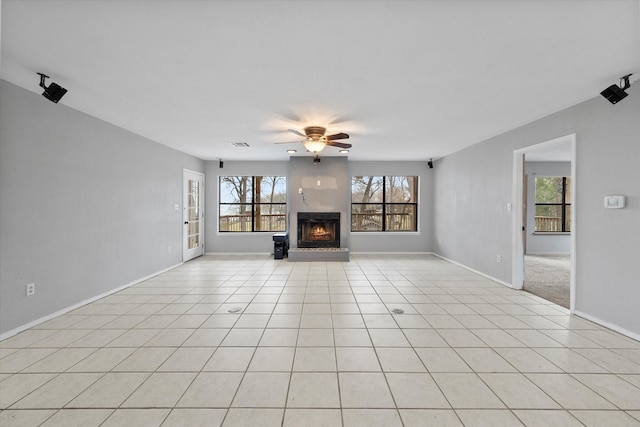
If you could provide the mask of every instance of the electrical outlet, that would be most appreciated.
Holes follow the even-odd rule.
[[[25,288],[26,290],[26,296],[31,296],[35,295],[35,283],[30,283],[32,284],[27,284]]]
[[[501,255],[497,255],[497,263],[501,263]]]
[[[173,247],[169,246],[167,248],[167,253],[170,254],[172,253],[172,248]]]

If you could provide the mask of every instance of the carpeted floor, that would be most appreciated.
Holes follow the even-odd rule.
[[[524,290],[552,302],[569,309],[570,288],[570,255],[525,255],[525,273]]]

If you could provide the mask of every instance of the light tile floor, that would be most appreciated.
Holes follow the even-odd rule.
[[[349,263],[293,263],[264,256],[206,256],[42,324],[0,343],[0,424],[4,426],[376,426],[640,426],[640,343],[570,314],[564,309],[525,292],[515,291],[438,258],[423,255],[373,256],[359,255]]]

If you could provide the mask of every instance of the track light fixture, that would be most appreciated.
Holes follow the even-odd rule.
[[[601,92],[601,95],[613,104],[615,104],[629,95],[624,91],[629,88],[631,84],[629,79],[632,74],[628,74],[620,78],[620,84],[618,85],[615,84],[610,86]]]
[[[219,168],[222,169],[224,165],[224,163],[221,158],[219,161]]]
[[[36,73],[40,75],[40,82],[39,86],[44,89],[43,96],[53,102],[56,103],[67,93],[67,89],[64,88],[57,84],[52,82],[49,86],[45,86],[45,79],[50,77],[42,73]]]
[[[427,163],[429,168],[432,169],[433,169],[434,166],[433,161],[431,158]]]

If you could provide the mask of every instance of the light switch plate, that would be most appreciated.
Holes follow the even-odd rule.
[[[605,196],[604,199],[604,207],[608,209],[617,209],[624,208],[625,206],[625,196],[619,195],[614,195],[610,196]]]

